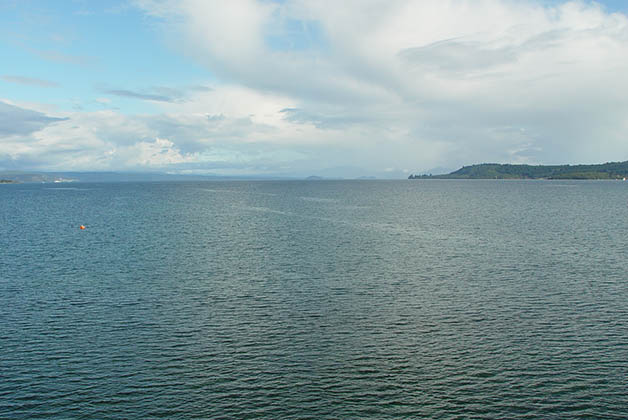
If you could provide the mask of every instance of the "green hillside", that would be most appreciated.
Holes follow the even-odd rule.
[[[410,175],[409,179],[424,179],[428,178],[445,179],[619,179],[628,178],[628,161],[623,162],[611,162],[602,164],[584,165],[530,165],[496,164],[490,163],[465,166],[460,169],[449,174],[432,176],[428,175]]]

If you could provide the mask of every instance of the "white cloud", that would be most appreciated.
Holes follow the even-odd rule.
[[[171,36],[182,36],[194,44],[194,53],[222,77],[257,91],[270,91],[288,98],[294,110],[284,113],[284,119],[307,126],[319,139],[330,139],[330,129],[344,123],[345,137],[342,144],[350,148],[359,144],[374,148],[373,154],[390,164],[423,166],[468,163],[479,161],[552,162],[597,161],[628,158],[628,143],[624,139],[628,99],[621,94],[628,86],[628,20],[623,14],[608,14],[596,3],[570,2],[554,7],[545,7],[538,3],[501,0],[466,0],[398,1],[296,1],[283,3],[219,2],[176,1],[143,6],[154,14],[166,9],[178,17],[174,21],[165,16]],[[286,19],[318,23],[323,30],[324,46],[294,51],[276,50],[265,37],[266,28],[280,28]],[[372,158],[365,165],[378,164]]]
[[[134,144],[124,149],[122,153],[117,153],[127,158],[127,165],[131,167],[135,166],[152,167],[166,167],[173,164],[179,164],[188,161],[194,161],[193,156],[183,156],[173,143],[167,139],[155,138],[154,142],[142,141]],[[112,154],[116,153],[114,150]]]
[[[46,147],[54,145],[68,152],[55,154],[55,166],[69,164],[108,168],[173,167],[185,170],[261,171],[294,173],[315,172],[324,168],[361,166],[373,172],[399,168],[427,169],[437,166],[453,167],[477,162],[570,163],[628,159],[628,22],[624,14],[610,14],[593,2],[572,1],[550,8],[533,1],[495,0],[360,0],[340,2],[295,0],[278,3],[263,1],[142,0],[135,3],[152,19],[157,19],[169,45],[203,64],[221,80],[209,89],[189,89],[179,101],[158,101],[159,114],[126,116],[111,111],[48,114],[70,120],[47,125],[29,136],[33,155],[45,162]]]

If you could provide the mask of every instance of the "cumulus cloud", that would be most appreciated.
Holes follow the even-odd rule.
[[[292,99],[294,106],[276,110],[289,122],[315,127],[324,139],[329,129],[342,127],[351,138],[345,144],[369,142],[369,137],[380,136],[375,155],[387,160],[388,165],[414,166],[453,165],[483,161],[524,162],[544,163],[628,159],[628,144],[625,132],[628,100],[619,93],[628,88],[628,22],[624,14],[609,14],[598,4],[574,1],[550,7],[538,3],[501,0],[367,1],[330,2],[293,1],[278,3],[248,1],[222,2],[188,0],[176,1],[142,1],[138,4],[149,14],[160,17],[169,36],[187,40],[191,52],[224,79],[257,90],[270,91]],[[290,21],[320,28],[318,43],[309,43],[307,50],[279,48],[273,42]],[[293,24],[285,35],[295,37]],[[407,153],[394,153],[395,148],[403,148]]]
[[[10,122],[0,134],[0,168],[24,168],[46,170],[163,170],[184,172],[237,174],[274,173],[302,158],[303,152],[285,149],[285,144],[295,144],[286,130],[283,144],[277,144],[273,134],[283,131],[264,122],[265,116],[252,114],[251,110],[263,110],[263,103],[273,102],[262,95],[240,88],[221,88],[214,90],[199,90],[195,102],[186,104],[191,109],[204,108],[204,112],[186,112],[176,104],[169,104],[160,114],[124,115],[114,110],[60,112],[58,117],[49,117],[42,111],[4,104],[13,114],[0,112]],[[35,126],[21,125],[25,128],[17,131],[16,118],[18,110],[24,121],[39,124]],[[221,108],[226,114],[212,113]],[[14,127],[10,133],[7,127]]]
[[[336,175],[425,170],[438,166],[452,168],[477,162],[550,163],[598,162],[628,159],[628,23],[626,15],[609,13],[594,2],[569,1],[551,7],[535,1],[489,0],[350,0],[343,2],[294,0],[282,2],[246,0],[138,0],[135,5],[156,23],[171,47],[199,62],[219,79],[208,87],[128,89],[112,88],[100,90],[113,96],[152,101],[159,110],[157,114],[125,115],[112,111],[55,114],[65,121],[48,121],[46,113],[32,114],[34,126],[20,128],[31,148],[11,156],[29,161],[52,162],[57,167],[116,169],[138,167],[165,167],[189,171],[233,171],[296,174],[321,173],[326,168],[338,168]]]

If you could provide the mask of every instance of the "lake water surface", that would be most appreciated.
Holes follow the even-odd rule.
[[[130,418],[180,419],[340,419],[461,418],[516,419],[628,419],[628,182],[558,181],[294,181],[0,185],[0,419]]]

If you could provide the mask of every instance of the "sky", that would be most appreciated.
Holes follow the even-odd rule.
[[[61,0],[0,0],[0,170],[55,171],[155,171],[184,174],[358,177],[403,178],[412,173],[442,173],[475,163],[573,164],[628,160],[628,1],[487,0],[229,0]]]

